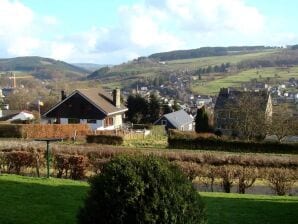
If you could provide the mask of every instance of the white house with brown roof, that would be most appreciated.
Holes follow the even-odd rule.
[[[111,95],[101,88],[91,88],[89,89],[78,89],[72,92],[69,96],[65,97],[64,91],[62,91],[62,100],[52,108],[43,115],[47,119],[49,123],[68,124],[80,123],[84,124],[85,123],[89,125],[92,130],[111,130],[119,128],[122,126],[122,119],[124,114],[128,109],[120,103],[120,89],[115,89]]]

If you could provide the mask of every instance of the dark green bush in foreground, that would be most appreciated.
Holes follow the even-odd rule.
[[[122,156],[111,160],[111,162],[105,165],[101,174],[91,179],[91,189],[83,207],[79,212],[78,217],[78,223],[90,224],[101,223],[129,224],[140,223],[153,223],[160,224],[167,223],[171,224],[180,223],[198,224],[202,223],[206,223],[204,206],[199,195],[192,185],[177,167],[162,159],[152,156],[144,156],[132,157]]]

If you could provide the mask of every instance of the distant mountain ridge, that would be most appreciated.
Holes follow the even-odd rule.
[[[90,63],[72,63],[73,66],[74,64],[74,66],[82,68],[91,72],[93,72],[103,67],[109,66],[107,65],[100,64]]]
[[[0,71],[15,71],[26,72],[31,74],[35,77],[41,79],[61,79],[65,78],[68,79],[75,79],[85,77],[90,73],[90,71],[62,61],[49,58],[45,58],[36,56],[28,56],[26,57],[18,57],[14,58],[0,59]]]
[[[167,52],[156,53],[149,56],[148,58],[155,59],[161,61],[166,61],[184,59],[197,58],[215,56],[222,56],[231,54],[244,53],[256,51],[262,51],[268,49],[272,49],[276,47],[258,46],[231,46],[229,47],[203,47],[195,49],[183,50],[178,50]]]

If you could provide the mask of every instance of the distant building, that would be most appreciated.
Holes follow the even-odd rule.
[[[166,130],[171,129],[177,129],[183,131],[192,131],[194,128],[194,124],[193,126],[194,121],[193,117],[183,110],[179,110],[171,113],[165,114],[155,122],[153,123],[156,125],[165,125],[166,129]]]
[[[269,119],[272,115],[272,102],[271,97],[268,93],[263,91],[259,92],[246,92],[235,90],[231,90],[228,88],[222,88],[219,93],[218,97],[215,104],[214,113],[214,123],[215,129],[222,131],[223,134],[231,135],[233,131],[237,131],[237,125],[241,119],[244,119],[241,114],[238,113],[239,109],[239,101],[242,99],[248,99],[251,97],[255,98],[259,105],[256,105],[259,109],[264,115],[264,119]],[[244,104],[245,106],[245,101]]]
[[[212,97],[208,96],[198,96],[196,100],[196,105],[201,106],[205,105],[213,103],[212,102]]]
[[[54,122],[60,124],[64,124],[85,123],[89,125],[92,130],[111,130],[122,127],[122,119],[124,114],[128,109],[121,104],[120,99],[120,89],[115,89],[112,96],[102,89],[100,88],[92,88],[90,89],[78,89],[66,97],[62,90],[62,101],[60,102],[43,115],[43,116],[49,120],[49,122]]]

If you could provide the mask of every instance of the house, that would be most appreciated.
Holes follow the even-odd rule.
[[[120,89],[114,89],[112,96],[101,88],[91,88],[89,89],[78,89],[73,92],[68,96],[66,97],[64,91],[61,92],[62,96],[62,100],[56,105],[48,111],[43,115],[50,123],[67,124],[81,123],[82,124],[88,124],[92,130],[111,130],[119,128],[122,126],[122,119],[125,113],[128,109],[120,103]]]
[[[212,102],[212,97],[203,95],[201,95],[197,97],[196,101],[196,105],[201,106],[209,104],[213,103]]]
[[[221,88],[214,108],[214,123],[215,129],[220,130],[224,134],[230,135],[236,132],[238,132],[237,127],[244,119],[244,115],[248,110],[253,117],[260,113],[263,117],[262,119],[266,121],[270,121],[272,117],[272,102],[270,94],[264,91],[258,92],[247,92],[236,90],[232,90],[228,88]],[[245,119],[248,119],[247,116]]]
[[[194,124],[193,126],[194,121],[193,117],[183,110],[179,110],[171,113],[165,114],[155,122],[154,121],[154,125],[165,125],[166,129],[166,130],[171,129],[177,129],[183,131],[192,131],[194,126]]]
[[[34,114],[28,111],[8,110],[1,110],[0,108],[0,121],[10,122],[25,123],[29,123],[35,119]]]

